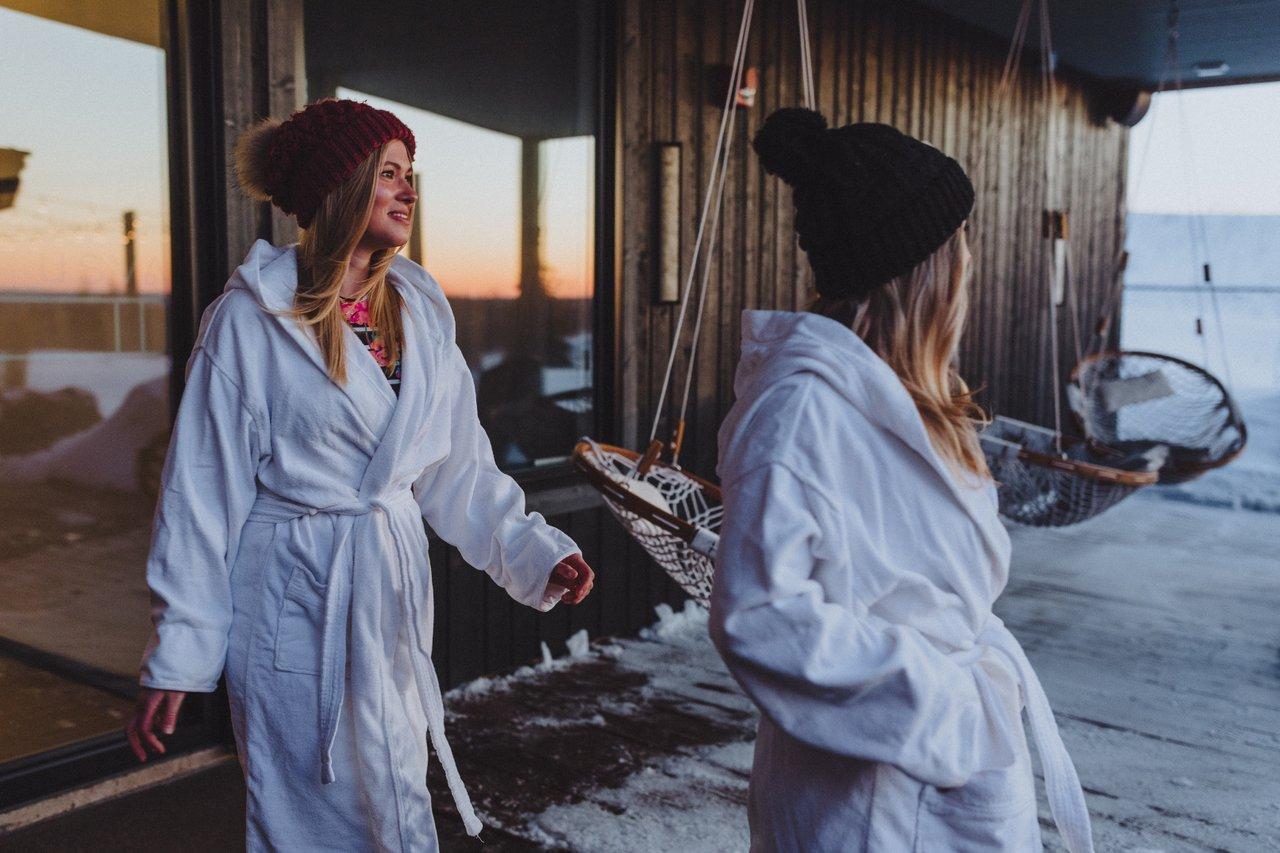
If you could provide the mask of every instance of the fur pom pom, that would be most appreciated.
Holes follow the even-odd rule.
[[[271,201],[273,187],[272,175],[276,170],[272,168],[270,150],[272,142],[281,124],[280,119],[266,118],[256,122],[241,133],[234,147],[234,161],[237,180],[243,192],[249,197],[259,201]]]
[[[754,138],[753,146],[766,170],[793,186],[815,172],[821,146],[828,122],[820,113],[804,108],[784,108],[771,113]]]

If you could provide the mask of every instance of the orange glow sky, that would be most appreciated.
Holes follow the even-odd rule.
[[[138,281],[141,292],[163,293],[169,291],[167,149],[163,50],[0,8],[0,147],[28,150],[16,204],[0,213],[0,289],[120,294],[124,288],[123,212],[135,210]],[[451,295],[463,297],[514,297],[518,291],[519,142],[516,138],[354,92],[338,92],[394,110],[416,132],[423,201],[426,265]],[[586,136],[543,143],[543,262],[548,291],[554,296],[571,298],[591,295],[593,139]]]
[[[423,218],[425,267],[437,278],[450,297],[514,297],[518,295],[519,235],[520,139],[355,91],[340,88],[337,94],[392,111],[414,131],[420,194],[419,216]],[[560,298],[590,297],[592,290],[591,271],[594,141],[590,136],[547,141],[542,144],[543,173],[541,177],[544,280],[551,295]]]
[[[138,221],[136,244],[139,286],[144,293],[169,291],[166,124],[163,50],[0,8],[0,147],[28,150],[16,204],[0,213],[0,289],[106,293],[123,291],[124,267],[122,215],[125,210],[136,210]]]

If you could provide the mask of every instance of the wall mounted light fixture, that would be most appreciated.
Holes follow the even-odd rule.
[[[656,277],[654,298],[657,303],[676,303],[680,300],[681,226],[681,145],[677,143],[657,143],[655,147],[656,177],[657,186],[655,235],[656,243],[655,259]]]

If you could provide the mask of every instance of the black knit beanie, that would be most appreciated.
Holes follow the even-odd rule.
[[[752,142],[765,169],[794,187],[795,231],[814,271],[818,293],[829,298],[865,295],[894,278],[908,272],[938,249],[966,221],[974,202],[974,188],[958,162],[934,148],[885,124],[857,123],[829,130],[822,114],[803,108],[784,108],[770,115]]]

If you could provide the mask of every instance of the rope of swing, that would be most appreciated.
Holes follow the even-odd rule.
[[[1208,237],[1203,215],[1199,211],[1199,187],[1189,124],[1185,112],[1180,53],[1180,0],[1170,0],[1166,27],[1167,31],[1165,61],[1153,99],[1150,121],[1154,124],[1162,103],[1161,95],[1168,94],[1171,81],[1176,98],[1181,139],[1188,169],[1193,208],[1188,220],[1190,247],[1194,253],[1198,242],[1201,253],[1203,279],[1209,290],[1228,393],[1234,394],[1233,384],[1216,285],[1213,279]],[[1099,351],[1105,346],[1110,319],[1118,311],[1123,293],[1122,266],[1125,253],[1123,244],[1117,250],[1114,267],[1117,271],[1111,290],[1103,305],[1093,338],[1086,350],[1087,356]],[[1144,183],[1155,129],[1147,133],[1131,194],[1136,197]],[[1197,335],[1200,339],[1203,369],[1209,369],[1208,347],[1200,318],[1204,313],[1203,294],[1197,288]]]
[[[1039,0],[1040,74],[1042,96],[1046,111],[1045,128],[1045,210],[1054,210],[1057,172],[1057,129],[1056,90],[1051,30],[1048,12],[1048,0]],[[1055,448],[1059,456],[1063,455],[1062,432],[1060,358],[1057,301],[1054,289],[1056,266],[1054,252],[1042,264],[1048,300],[1052,391],[1055,437]],[[1049,239],[1055,240],[1057,223],[1048,223],[1050,227]]]
[[[653,421],[649,437],[650,443],[656,439],[658,427],[664,408],[676,355],[692,292],[693,281],[706,232],[706,225],[713,200],[720,194],[716,190],[723,185],[719,173],[725,158],[726,139],[735,119],[733,105],[744,60],[747,36],[753,12],[754,0],[745,0],[730,75],[730,80],[721,116],[721,120],[703,204],[699,220],[691,261],[685,283],[658,401],[655,406]]]
[[[677,423],[684,424],[691,391],[709,284],[711,266],[708,259],[715,254],[723,205],[724,190],[731,152],[729,143],[733,137],[737,114],[735,102],[745,64],[746,51],[755,0],[745,1],[718,133],[689,267],[659,396],[655,409],[649,439],[650,444],[655,441],[669,390],[676,357],[700,260],[702,265],[698,291],[698,299],[683,390]],[[806,0],[797,0],[802,92],[806,106],[813,110],[817,104]],[[678,466],[679,440],[672,445],[672,466]]]
[[[1186,113],[1179,44],[1180,40],[1179,16],[1180,12],[1178,0],[1171,0],[1170,19],[1170,47],[1174,69],[1174,81],[1179,123],[1179,135],[1188,172],[1187,186],[1191,204],[1191,214],[1188,218],[1189,237],[1193,251],[1198,239],[1203,265],[1203,280],[1208,287],[1227,390],[1234,396],[1234,390],[1216,285],[1213,279],[1208,237],[1202,210],[1193,139]],[[1203,328],[1203,298],[1201,289],[1197,288],[1197,334],[1200,339],[1204,369],[1208,370],[1210,365],[1208,347]]]

